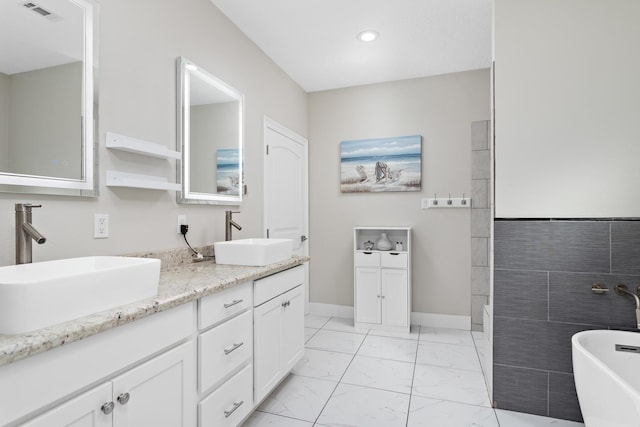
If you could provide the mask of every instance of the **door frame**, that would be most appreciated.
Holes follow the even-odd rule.
[[[272,131],[280,134],[300,144],[303,148],[304,161],[305,165],[303,176],[303,187],[305,190],[303,196],[303,231],[305,236],[309,237],[309,167],[308,144],[307,138],[300,135],[276,121],[265,115],[263,127],[263,179],[264,185],[263,195],[262,228],[263,237],[267,238],[267,230],[269,226],[266,215],[268,203],[267,196],[267,191],[269,184],[266,172],[267,168],[267,140],[266,136],[268,131]],[[304,311],[306,315],[309,311],[309,263],[304,263],[305,275],[304,292],[305,290],[304,305]],[[309,239],[305,245],[302,245],[304,255],[309,256]]]

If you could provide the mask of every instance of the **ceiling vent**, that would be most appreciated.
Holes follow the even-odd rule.
[[[51,21],[57,21],[61,20],[61,17],[35,3],[27,1],[20,4],[26,8]]]

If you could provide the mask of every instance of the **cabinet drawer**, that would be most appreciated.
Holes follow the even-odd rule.
[[[408,255],[405,253],[389,252],[391,253],[383,253],[381,259],[381,267],[394,268],[408,268]]]
[[[280,295],[297,286],[304,283],[304,266],[298,266],[255,281],[254,284],[254,305],[257,306],[279,295]]]
[[[198,315],[198,325],[199,329],[204,329],[248,308],[253,307],[251,282],[248,282],[202,298],[199,300]]]
[[[204,392],[220,382],[235,369],[251,359],[253,352],[252,311],[248,311],[243,314],[224,323],[206,332],[199,337],[199,391]]]
[[[365,266],[376,267],[380,266],[380,253],[376,252],[355,252],[355,266]]]
[[[253,390],[253,365],[249,365],[223,384],[206,398],[199,403],[199,426],[215,426],[219,427],[236,426],[250,413],[253,408],[253,402],[252,398]]]

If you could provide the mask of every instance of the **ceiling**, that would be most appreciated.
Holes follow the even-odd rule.
[[[16,73],[34,70],[83,60],[84,24],[84,12],[82,7],[75,3],[67,0],[36,0],[30,1],[8,0],[0,0],[0,72],[10,75]],[[36,6],[48,10],[52,14],[45,17],[33,10]],[[25,7],[24,4],[36,4],[33,8]]]
[[[308,92],[487,68],[491,65],[491,0],[210,0],[295,81]],[[357,40],[356,35],[366,29],[377,31],[381,36],[375,41],[367,43]]]

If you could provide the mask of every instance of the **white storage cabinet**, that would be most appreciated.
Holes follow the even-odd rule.
[[[304,292],[302,284],[304,283],[304,270],[303,266],[299,266],[254,282],[254,382],[255,401],[256,405],[287,375],[304,354]]]
[[[408,332],[410,327],[411,299],[411,227],[355,227],[354,232],[354,322],[356,328],[379,329]],[[371,250],[365,249],[365,242],[377,242],[382,233],[386,233],[393,245],[392,250],[384,251],[375,248]],[[395,250],[396,242],[402,242],[402,250]]]

